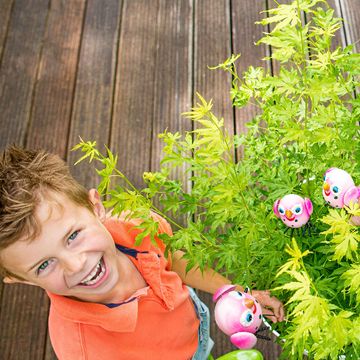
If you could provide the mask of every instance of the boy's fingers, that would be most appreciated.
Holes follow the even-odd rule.
[[[285,319],[285,310],[283,305],[281,303],[281,306],[279,310],[279,319],[280,321],[284,321]]]
[[[268,310],[270,309],[265,309],[266,311],[264,313],[264,317],[269,319],[274,323],[278,322],[277,321],[277,319],[275,315]]]
[[[267,305],[268,309],[269,307],[273,314],[272,320],[273,322],[282,321],[284,320],[284,311],[283,304],[276,298],[269,298],[269,302]]]
[[[277,320],[279,321],[283,321],[284,319],[284,311],[283,304],[276,298],[271,298],[272,302],[272,304],[273,310]]]
[[[280,300],[279,300],[275,297],[271,297],[271,294],[269,290],[262,290],[260,291],[254,291],[254,295],[263,306],[264,307],[269,309],[272,314],[268,314],[273,322],[282,321],[284,320],[284,309],[283,305]]]

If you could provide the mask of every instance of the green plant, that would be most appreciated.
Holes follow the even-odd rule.
[[[352,215],[360,215],[358,204],[341,210],[330,209],[325,206],[321,191],[323,174],[329,167],[338,167],[350,172],[358,185],[360,181],[360,149],[359,134],[360,100],[355,95],[359,88],[360,56],[353,53],[353,47],[331,49],[331,39],[341,26],[341,20],[333,17],[333,12],[323,0],[297,0],[268,11],[269,16],[259,23],[265,25],[272,24],[273,30],[258,41],[272,46],[272,60],[281,63],[279,74],[273,74],[261,67],[251,67],[240,77],[236,69],[237,56],[232,56],[223,63],[215,67],[230,72],[233,77],[231,95],[234,106],[243,107],[250,103],[256,105],[259,114],[247,124],[247,133],[233,136],[224,129],[224,122],[212,113],[212,103],[199,96],[199,103],[185,116],[194,122],[194,130],[185,134],[165,132],[159,136],[165,143],[160,172],[143,174],[147,187],[141,190],[135,189],[116,167],[116,159],[109,150],[106,156],[99,153],[94,143],[81,141],[76,147],[85,152],[84,158],[99,160],[105,167],[97,172],[103,178],[98,190],[109,198],[106,204],[117,212],[129,210],[131,215],[142,218],[145,231],[138,241],[145,235],[155,236],[157,226],[149,217],[150,211],[155,210],[167,218],[173,225],[175,232],[172,238],[162,236],[170,250],[185,249],[189,268],[211,266],[232,278],[234,282],[257,288],[272,288],[286,304],[288,321],[278,327],[283,339],[284,358],[301,359],[305,349],[313,359],[336,359],[343,354],[348,359],[360,359],[360,294],[359,229],[349,221]],[[310,236],[295,232],[292,238],[284,232],[284,225],[273,215],[272,208],[274,201],[290,192],[311,198],[314,206],[312,221],[314,228]],[[186,168],[187,181],[174,180],[170,175],[175,167]],[[183,213],[187,219],[187,226],[181,226],[174,219]],[[124,183],[111,187],[113,176],[120,178]],[[236,161],[236,151],[241,147],[243,156]],[[302,25],[302,13],[309,19],[306,25]],[[186,184],[190,180],[193,186],[188,190]],[[161,210],[153,204],[161,203]]]

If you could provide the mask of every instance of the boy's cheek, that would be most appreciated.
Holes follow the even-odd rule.
[[[37,286],[38,286],[46,290],[59,295],[66,295],[66,293],[69,289],[64,281],[65,280],[61,280],[54,278],[56,279],[48,279],[45,281],[41,281],[37,282]]]

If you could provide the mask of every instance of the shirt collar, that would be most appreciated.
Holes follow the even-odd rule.
[[[78,322],[90,325],[100,326],[106,330],[110,331],[127,332],[134,331],[137,323],[138,307],[138,302],[139,298],[147,294],[149,287],[146,287],[135,292],[119,306],[112,308],[96,303],[80,301],[48,292],[52,304],[51,311],[55,311],[60,316],[73,322]]]

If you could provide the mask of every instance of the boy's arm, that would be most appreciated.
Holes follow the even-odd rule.
[[[186,272],[187,261],[183,258],[184,253],[181,251],[175,251],[172,256],[172,265],[171,270],[177,273],[185,284],[191,287],[213,294],[215,293],[217,289],[226,284],[231,284],[230,280],[210,268],[206,268],[202,273],[199,268],[194,268],[187,272]],[[250,293],[259,301],[263,308],[263,313],[269,317],[270,317],[273,322],[282,321],[284,320],[284,311],[283,304],[276,298],[271,296],[269,291],[253,290]],[[237,285],[237,291],[244,291],[243,287]]]

